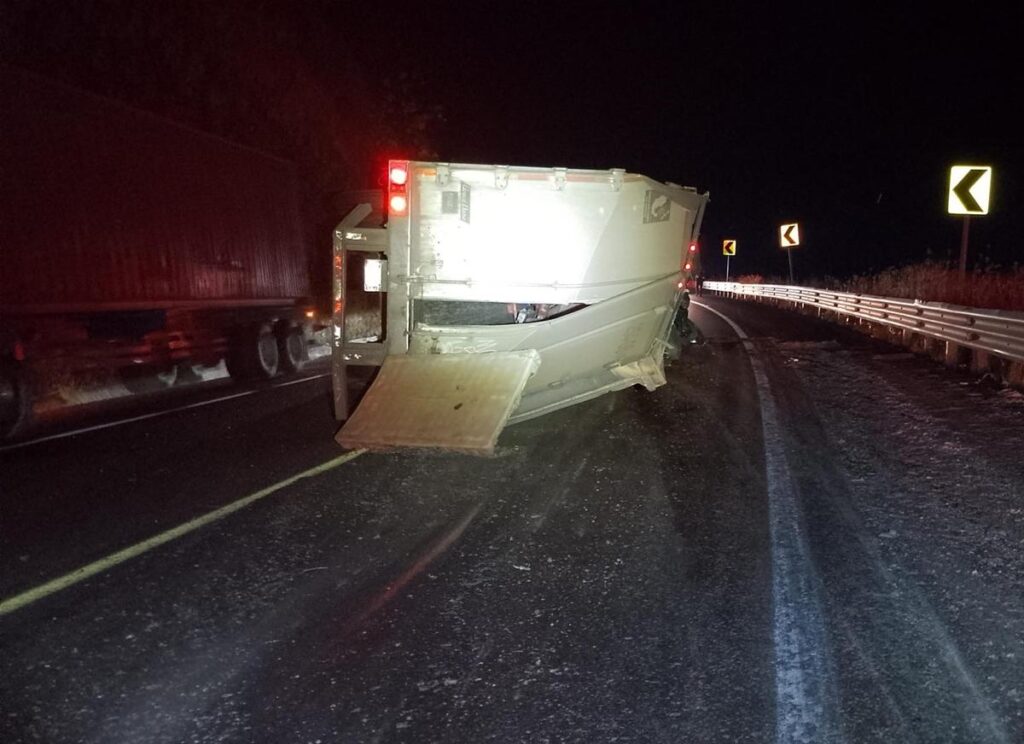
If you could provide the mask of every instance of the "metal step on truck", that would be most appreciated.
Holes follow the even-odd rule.
[[[692,272],[690,245],[696,241],[709,195],[618,169],[598,170],[390,161],[382,210],[369,203],[356,206],[336,228],[334,236],[332,347],[333,384],[336,416],[345,422],[336,436],[342,447],[381,450],[410,447],[491,455],[503,427],[634,385],[653,390],[665,383],[664,358],[680,341],[688,304],[686,282]],[[354,367],[378,367],[371,385],[351,412],[350,376]]]

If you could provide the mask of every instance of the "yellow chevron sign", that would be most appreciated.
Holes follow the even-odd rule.
[[[988,214],[992,179],[992,168],[988,166],[955,165],[951,168],[949,181],[948,204],[947,210],[949,214],[980,215]]]
[[[780,243],[780,248],[788,248],[800,245],[800,240],[799,227],[798,223],[782,224],[779,229]]]
[[[722,250],[724,256],[736,256],[737,241],[733,239],[727,239],[723,241]]]

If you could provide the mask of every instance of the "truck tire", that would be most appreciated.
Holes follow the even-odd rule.
[[[294,324],[285,322],[278,325],[276,332],[281,370],[288,374],[299,372],[308,360],[308,350],[305,335],[301,327]]]
[[[226,359],[226,364],[229,374],[236,379],[245,380],[273,378],[278,372],[280,359],[277,339],[269,323],[258,323],[238,328]]]
[[[23,368],[17,362],[0,362],[0,440],[15,436],[26,428],[31,418],[32,408],[31,392]]]

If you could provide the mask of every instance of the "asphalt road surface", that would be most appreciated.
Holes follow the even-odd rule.
[[[703,335],[668,370],[669,384],[657,391],[626,390],[505,430],[495,458],[413,453],[347,455],[334,442],[326,377],[221,400],[104,428],[0,451],[0,740],[59,742],[1020,742],[1024,736],[1024,398],[842,328],[783,310],[704,297],[691,313]]]

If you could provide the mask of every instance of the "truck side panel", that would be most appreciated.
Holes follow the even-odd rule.
[[[170,306],[184,302],[235,301],[240,303],[304,298],[310,294],[308,250],[299,219],[295,171],[291,164],[140,111],[0,65],[0,193],[0,305],[7,312]]]

